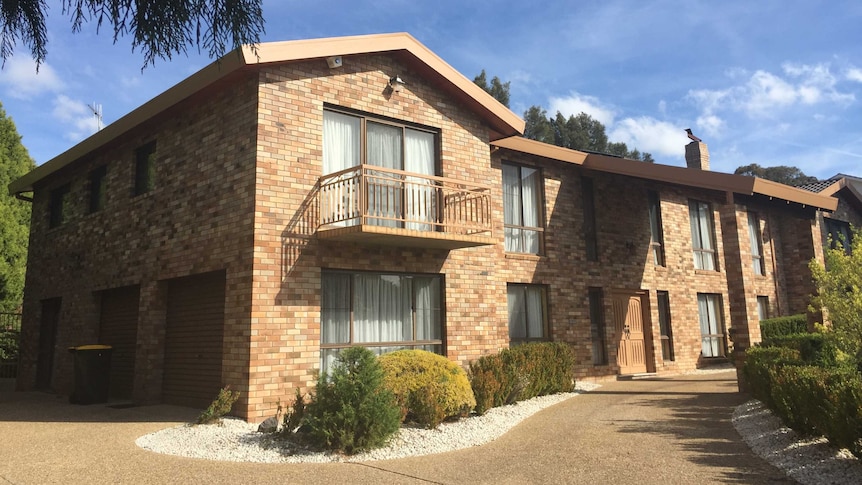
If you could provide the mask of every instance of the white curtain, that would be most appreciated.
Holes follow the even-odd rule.
[[[511,340],[523,339],[526,338],[526,331],[525,298],[522,286],[508,286],[508,304],[509,326],[509,335]]]
[[[510,225],[521,226],[522,222],[521,218],[522,212],[522,200],[520,188],[519,171],[517,166],[503,164],[503,187],[504,209],[504,221],[505,225]],[[521,230],[517,228],[505,227],[505,251],[510,252],[523,252],[523,248],[521,234]]]
[[[368,216],[379,216],[381,219],[371,219],[369,224],[391,227],[396,227],[402,214],[401,203],[401,185],[394,174],[372,171],[368,189]],[[370,165],[399,170],[403,170],[402,161],[402,129],[400,128],[367,121],[366,127],[367,133],[367,155],[366,162]],[[382,219],[384,217],[393,219]]]
[[[704,357],[717,357],[722,355],[721,349],[722,337],[720,335],[723,330],[719,328],[718,316],[720,315],[718,305],[718,299],[714,295],[698,294],[698,306],[701,332],[702,334],[702,352]]]
[[[539,205],[540,179],[538,170],[525,167],[521,167],[521,182],[523,213],[523,220],[522,225],[528,227],[540,227],[539,217],[540,211]],[[523,252],[527,253],[538,254],[539,250],[539,235],[537,231],[531,230],[523,230]]]
[[[358,166],[360,162],[360,118],[330,111],[324,111],[323,148],[323,175],[334,173],[352,167]],[[339,221],[334,225],[355,225],[358,214],[358,197],[357,186],[353,183],[347,182],[332,187],[322,200],[322,205],[321,209],[324,220],[334,220]],[[347,180],[349,175],[341,178]]]
[[[412,290],[410,286],[411,279],[393,275],[355,274],[354,279],[354,341],[358,343],[365,342],[394,342],[408,340],[413,340],[411,310],[411,298]]]
[[[690,223],[691,227],[693,248],[703,250],[710,251],[714,250],[712,234],[711,219],[708,205],[700,202],[692,202],[689,207],[690,211]],[[696,269],[711,270],[715,269],[715,257],[714,252],[694,251],[694,261]]]
[[[321,327],[321,344],[349,343],[350,339],[349,323],[350,319],[350,274],[326,273],[322,276]]]
[[[526,288],[526,309],[527,338],[542,338],[544,335],[543,301],[542,288],[537,286],[530,286]]]
[[[415,296],[416,340],[438,340],[442,339],[440,322],[441,312],[440,304],[441,300],[440,293],[441,291],[439,278],[415,277],[413,281]]]
[[[405,141],[404,171],[431,176],[435,175],[434,134],[410,129],[406,129]],[[431,181],[427,179],[407,176],[406,180],[408,189],[406,195],[406,209],[405,220],[410,221],[422,221],[433,222],[436,214],[436,191]],[[419,222],[408,222],[405,226],[409,229],[428,231],[433,227],[429,224]]]
[[[753,213],[748,213],[748,222],[751,250],[753,267],[756,275],[763,275],[763,270],[761,248],[759,233],[759,224],[757,216]]]

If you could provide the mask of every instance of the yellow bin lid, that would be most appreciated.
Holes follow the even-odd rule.
[[[89,345],[85,345],[74,347],[70,347],[70,350],[82,351],[83,350],[103,350],[112,349],[112,346],[108,345],[94,344]]]

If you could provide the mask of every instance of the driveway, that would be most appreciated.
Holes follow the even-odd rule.
[[[310,483],[415,483],[503,483],[676,484],[707,483],[792,483],[782,473],[750,452],[729,421],[733,408],[748,398],[736,392],[735,371],[721,373],[606,383],[596,391],[570,399],[534,415],[497,440],[481,447],[428,456],[386,461],[346,464],[262,464],[217,462],[160,455],[136,448],[134,440],[141,435],[193,419],[197,410],[164,405],[116,409],[105,405],[73,406],[61,398],[41,393],[14,393],[0,391],[0,484],[87,483],[183,484]]]

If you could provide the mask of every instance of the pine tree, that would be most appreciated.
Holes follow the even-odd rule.
[[[31,207],[29,202],[20,200],[8,194],[8,184],[27,173],[36,166],[23,145],[12,118],[8,118],[0,103],[0,312],[13,312],[19,309],[22,303],[29,231]]]

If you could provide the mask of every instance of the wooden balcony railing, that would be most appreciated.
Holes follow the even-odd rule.
[[[325,176],[320,179],[318,198],[321,229],[328,229],[353,226],[372,226],[469,236],[491,236],[492,229],[490,188],[449,178],[424,175],[370,165],[360,165]]]

